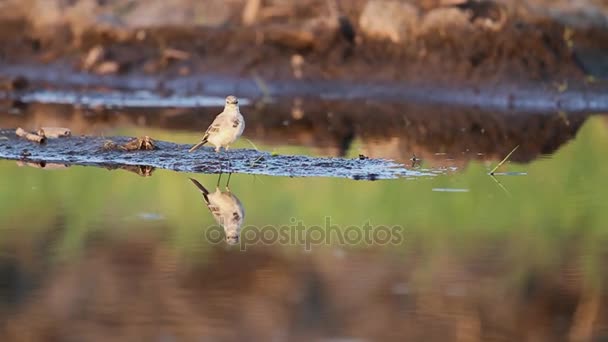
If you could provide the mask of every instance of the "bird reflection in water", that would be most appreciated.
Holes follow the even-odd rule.
[[[231,245],[239,243],[241,229],[245,213],[242,205],[240,201],[229,189],[229,178],[224,192],[220,190],[221,173],[216,186],[216,191],[212,193],[207,190],[201,183],[194,179],[190,178],[192,182],[199,190],[202,194],[207,207],[212,214],[215,221],[224,229],[226,242]]]

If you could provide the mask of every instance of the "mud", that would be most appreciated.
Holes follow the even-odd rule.
[[[0,39],[0,75],[10,79],[22,77],[35,87],[41,84],[51,87],[103,87],[222,96],[232,93],[254,98],[316,95],[327,98],[348,98],[449,103],[490,108],[533,110],[599,111],[608,109],[607,85],[608,30],[600,25],[576,25],[552,12],[538,10],[549,6],[534,6],[538,1],[519,3],[485,2],[496,8],[478,9],[465,6],[441,6],[436,1],[411,1],[415,14],[410,20],[414,23],[409,34],[396,42],[368,35],[359,23],[366,1],[340,1],[336,14],[329,12],[325,1],[307,1],[284,2],[282,9],[269,17],[261,16],[249,24],[243,23],[244,1],[234,1],[226,8],[225,19],[214,25],[198,25],[186,20],[181,24],[165,25],[162,15],[155,22],[130,24],[129,16],[112,7],[113,2],[99,2],[97,12],[117,19],[100,21],[88,12],[69,12],[85,1],[75,1],[50,24],[45,11],[37,12],[16,2],[12,15],[0,18],[3,29]],[[137,3],[135,10],[146,10],[144,3]],[[274,6],[266,6],[260,13],[273,10]],[[384,13],[389,21],[396,13]]]
[[[540,114],[530,113],[504,113],[471,108],[459,109],[452,106],[429,106],[389,104],[377,101],[320,101],[315,99],[298,98],[268,103],[258,101],[241,107],[247,121],[246,138],[267,146],[304,146],[312,148],[314,153],[327,156],[364,155],[375,158],[386,158],[410,165],[413,154],[424,161],[425,165],[436,167],[463,167],[471,160],[499,161],[516,146],[521,146],[511,158],[518,162],[528,162],[545,155],[551,154],[574,137],[590,115],[562,112]],[[75,134],[108,135],[114,129],[124,127],[138,127],[144,135],[157,130],[201,132],[213,119],[221,107],[160,109],[85,107],[75,108],[68,105],[20,104],[0,103],[0,123],[0,127],[22,127],[31,131],[43,126],[69,126]]]
[[[318,158],[303,156],[277,155],[250,149],[239,149],[217,154],[208,146],[194,153],[188,153],[189,145],[183,145],[161,141],[155,141],[156,150],[124,151],[104,148],[109,141],[123,146],[133,138],[123,137],[102,138],[86,136],[51,139],[44,144],[38,145],[17,137],[12,130],[0,130],[0,158],[18,160],[22,162],[34,162],[39,163],[100,166],[112,168],[119,168],[123,166],[135,166],[139,169],[159,168],[183,172],[210,173],[237,173],[297,177],[338,177],[365,180],[388,179],[402,177],[429,176],[435,175],[440,171],[407,170],[402,165],[386,160],[363,158],[355,159],[333,158]]]
[[[223,97],[232,92],[252,104],[245,108],[248,122],[246,136],[273,145],[301,145],[315,147],[322,155],[344,156],[358,138],[363,144],[358,153],[408,163],[413,155],[441,167],[459,167],[470,160],[501,160],[514,146],[521,145],[513,160],[526,162],[554,151],[574,136],[589,114],[608,112],[608,68],[608,28],[599,21],[572,20],[563,4],[559,12],[542,10],[551,7],[538,0],[513,3],[456,1],[447,7],[443,1],[408,1],[412,26],[395,38],[374,36],[361,20],[367,1],[339,1],[335,9],[327,9],[327,1],[266,2],[253,20],[246,20],[245,1],[231,1],[204,24],[172,18],[170,26],[156,6],[173,6],[178,13],[188,6],[200,6],[199,2],[162,3],[134,2],[130,8],[118,8],[115,1],[62,1],[54,18],[37,5],[57,2],[32,0],[34,7],[12,0],[0,17],[0,100],[4,99],[0,127],[21,127],[33,129],[47,122],[73,128],[77,133],[99,135],[101,129],[125,125],[199,131],[208,125]],[[148,23],[133,22],[139,12],[154,13]],[[603,6],[592,2],[596,9],[598,19],[608,18]],[[66,104],[61,113],[40,103]],[[388,19],[401,13],[380,13]],[[217,2],[206,0],[203,5]]]
[[[5,76],[5,83],[12,84],[17,80],[26,80],[30,88],[0,91],[0,98],[29,102],[56,103],[96,106],[149,107],[188,107],[207,106],[220,103],[225,94],[235,94],[253,99],[288,99],[296,97],[318,97],[322,99],[383,101],[389,103],[442,104],[461,107],[474,107],[503,112],[514,112],[540,113],[552,111],[584,112],[597,111],[608,111],[608,83],[570,83],[563,81],[542,85],[523,82],[503,82],[499,85],[460,86],[433,84],[417,81],[411,81],[407,83],[393,82],[372,83],[368,82],[356,83],[338,80],[270,80],[255,76],[233,76],[210,73],[204,75],[173,77],[159,77],[134,74],[127,75],[100,76],[72,71],[59,64],[43,66],[29,65],[0,65],[0,76]]]

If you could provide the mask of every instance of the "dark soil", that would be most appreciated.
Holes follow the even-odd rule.
[[[277,146],[291,145],[313,147],[321,155],[344,156],[353,148],[354,141],[359,141],[359,153],[378,158],[387,158],[408,164],[414,154],[434,166],[462,166],[471,160],[500,160],[516,146],[521,146],[511,159],[520,162],[527,162],[552,153],[575,136],[579,129],[589,116],[585,114],[552,113],[546,114],[520,113],[507,114],[475,109],[458,109],[448,106],[425,106],[388,104],[376,101],[323,101],[308,99],[295,99],[265,104],[261,102],[241,107],[247,121],[245,137],[266,145]],[[130,109],[78,108],[67,105],[22,104],[19,108],[6,108],[12,104],[6,102],[3,111],[13,111],[11,115],[0,115],[0,127],[21,127],[35,131],[42,125],[53,125],[71,128],[75,134],[102,135],[115,128],[128,126],[197,132],[202,132],[214,118],[220,108]],[[393,148],[387,148],[388,141]]]
[[[288,13],[261,19],[247,27],[240,20],[242,8],[237,5],[222,25],[206,26],[190,24],[139,28],[97,23],[85,17],[61,21],[53,26],[41,29],[41,18],[24,12],[0,17],[0,99],[6,99],[0,118],[0,127],[27,127],[58,119],[78,133],[99,134],[98,128],[132,124],[174,129],[203,130],[219,108],[156,110],[102,108],[105,103],[91,107],[73,100],[76,109],[33,106],[27,96],[48,90],[73,92],[85,96],[120,89],[125,96],[144,89],[159,97],[199,94],[221,96],[232,93],[253,100],[254,106],[244,108],[248,119],[247,136],[272,144],[298,144],[317,147],[326,155],[344,156],[355,139],[362,139],[366,155],[407,162],[414,154],[428,161],[438,153],[469,159],[502,159],[515,145],[521,145],[513,160],[528,161],[553,151],[576,134],[589,113],[608,112],[608,66],[608,30],[600,26],[570,26],[555,18],[506,7],[504,20],[495,19],[503,3],[485,2],[489,8],[451,7],[431,25],[421,25],[426,18],[447,8],[438,8],[437,1],[413,1],[419,8],[418,24],[399,43],[372,37],[363,32],[358,21],[366,1],[342,1],[336,25],[326,25],[326,1],[308,0],[285,2],[293,5]],[[381,147],[389,138],[397,147],[389,154]],[[467,20],[451,22],[447,12]],[[429,102],[443,106],[424,108]],[[500,24],[490,28],[487,21]]]
[[[16,16],[1,22],[3,29],[0,35],[0,65],[36,64],[53,62],[93,73],[161,76],[165,78],[212,74],[236,77],[258,78],[268,83],[290,80],[380,82],[411,82],[415,83],[489,87],[507,84],[543,84],[550,87],[556,82],[582,87],[591,82],[597,82],[608,74],[604,60],[608,57],[608,32],[602,28],[572,28],[554,19],[524,14],[519,11],[505,11],[504,22],[495,29],[480,24],[480,16],[492,19],[496,11],[459,6],[455,8],[467,20],[459,24],[451,23],[449,13],[438,15],[437,23],[423,28],[422,22],[435,8],[423,0],[420,5],[420,25],[416,25],[411,34],[398,43],[368,37],[357,24],[365,1],[343,2],[338,26],[311,25],[314,20],[326,18],[325,1],[300,1],[287,16],[258,21],[251,27],[245,26],[238,20],[241,9],[237,7],[224,25],[213,27],[188,26],[147,28],[142,30],[89,23],[67,23],[42,32],[35,19]],[[94,48],[102,48],[99,58],[89,65],[84,62]],[[167,53],[176,50],[183,54]]]
[[[124,145],[133,139],[122,137],[103,138],[86,136],[51,139],[41,145],[19,138],[10,130],[0,130],[0,154],[0,158],[17,160],[41,165],[52,164],[85,165],[102,166],[113,168],[125,167],[132,171],[134,165],[138,173],[143,169],[160,168],[183,172],[218,173],[228,172],[295,177],[339,177],[370,180],[394,178],[402,176],[429,176],[434,173],[407,170],[399,165],[389,161],[365,158],[354,159],[332,158],[318,158],[303,156],[275,155],[270,153],[247,149],[224,151],[217,155],[209,146],[192,153],[188,153],[189,146],[160,141],[155,142],[156,150],[125,151],[107,147],[111,145]]]

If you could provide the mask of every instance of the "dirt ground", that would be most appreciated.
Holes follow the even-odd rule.
[[[608,52],[607,5],[590,1],[577,12],[568,11],[573,6],[548,4],[541,0],[506,2],[453,0],[385,1],[377,0],[336,1],[316,0],[294,1],[200,1],[172,0],[163,5],[157,1],[94,1],[30,0],[4,2],[0,19],[0,63],[4,65],[57,62],[97,74],[141,74],[175,76],[215,73],[236,76],[256,76],[268,81],[280,79],[378,81],[418,81],[453,84],[493,84],[507,81],[581,84],[600,81],[608,76]],[[588,11],[595,22],[584,16]]]

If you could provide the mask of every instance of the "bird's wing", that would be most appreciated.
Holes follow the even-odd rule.
[[[245,210],[240,200],[235,196],[231,194],[231,195],[233,198],[236,209],[236,210],[240,212],[240,215],[239,215],[242,221],[245,217]]]
[[[224,126],[227,126],[228,120],[228,118],[220,113],[214,120],[208,128],[205,133],[203,139],[204,140],[213,135],[216,134],[221,131]]]
[[[231,120],[231,124],[233,128],[239,127],[237,126],[243,122],[240,121],[242,121],[238,116],[236,117]],[[244,122],[243,123],[244,125]]]

